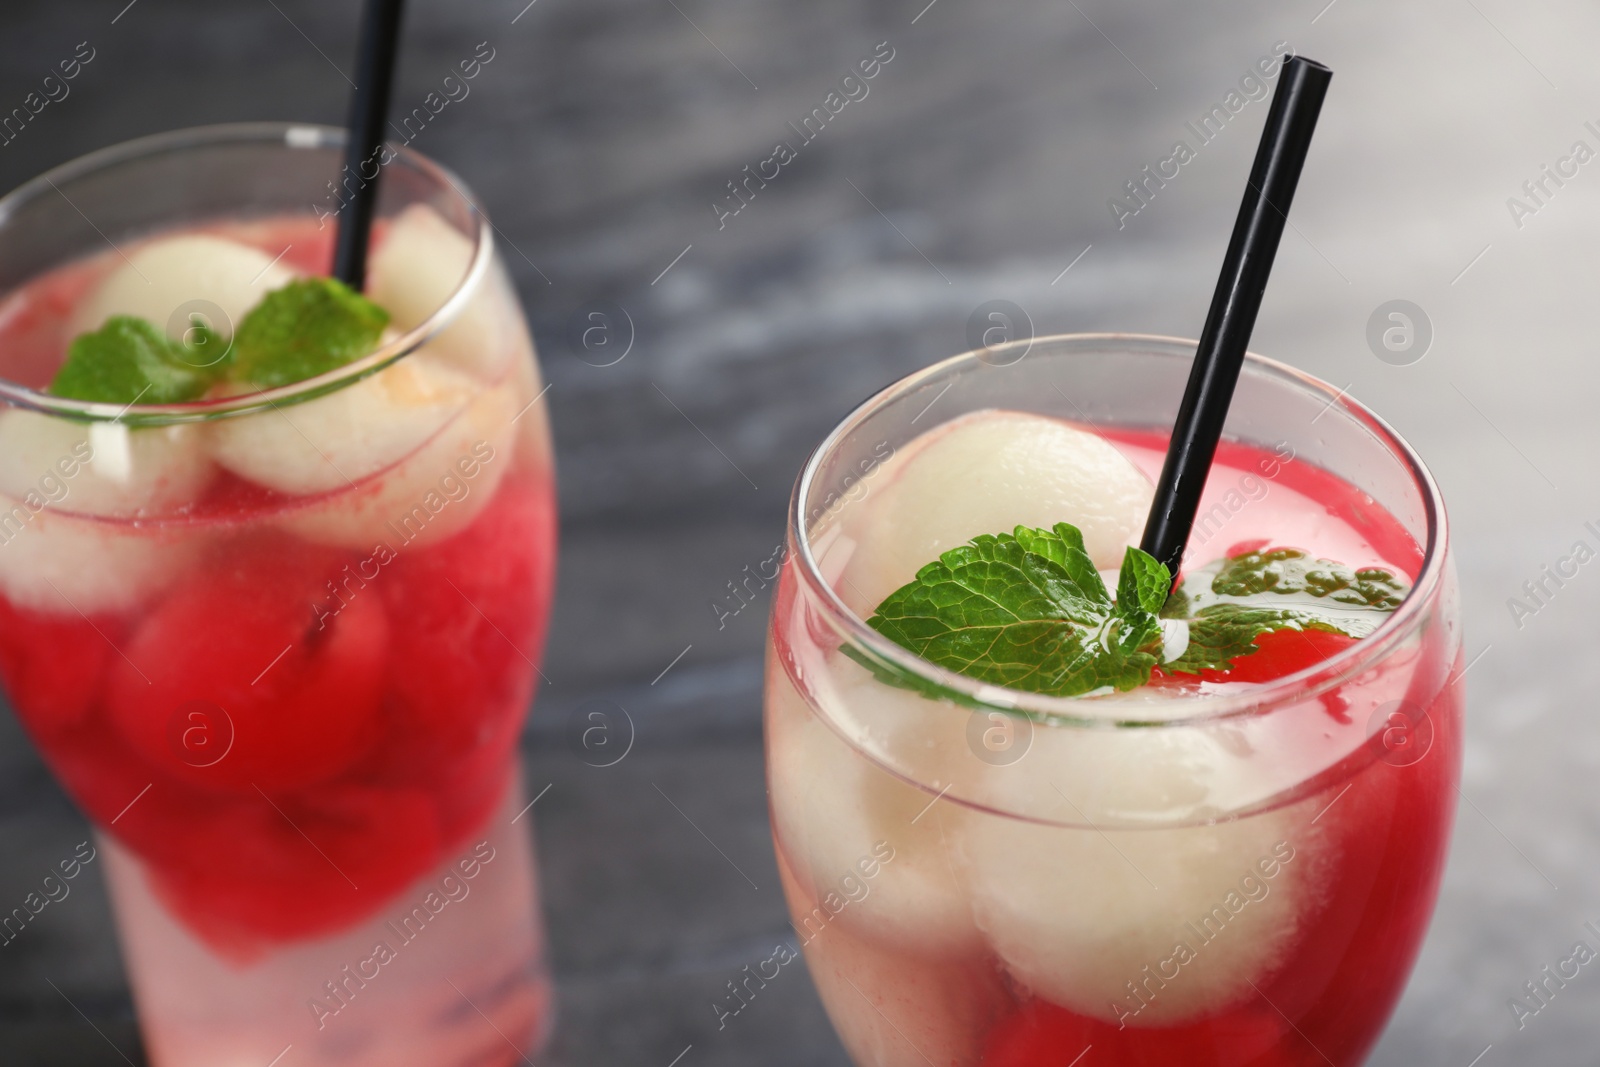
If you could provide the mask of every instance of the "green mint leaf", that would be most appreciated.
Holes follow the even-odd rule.
[[[1062,522],[1049,531],[1018,526],[1012,534],[984,535],[946,553],[919,571],[915,580],[888,596],[867,623],[880,633],[928,661],[989,684],[1057,696],[1079,695],[1108,687],[1124,691],[1145,683],[1157,662],[1161,631],[1152,609],[1165,600],[1165,588],[1156,589],[1159,572],[1135,558],[1133,574],[1118,583],[1134,592],[1126,609],[1114,604],[1085,549],[1080,531]],[[891,684],[926,691],[930,685],[891,665],[873,662],[847,648],[846,652]]]
[[[1409,588],[1405,582],[1386,570],[1374,568],[1358,570],[1327,560],[1313,560],[1297,549],[1280,548],[1246,553],[1222,561],[1211,583],[1211,592],[1219,596],[1248,597],[1266,593],[1282,596],[1306,596],[1344,604],[1390,611],[1399,606]]]
[[[268,294],[244,319],[235,331],[232,376],[269,389],[321,375],[373,352],[389,317],[386,311],[337,280],[321,277],[298,279]]]
[[[1230,670],[1238,659],[1257,652],[1256,638],[1280,630],[1323,630],[1359,639],[1370,635],[1403,600],[1409,589],[1407,581],[1383,569],[1354,569],[1287,548],[1248,552],[1197,568],[1175,589],[1166,566],[1136,547],[1126,550],[1113,602],[1075,527],[1061,522],[1050,531],[1018,526],[1011,534],[985,535],[946,553],[882,602],[867,624],[925,660],[986,683],[1054,696],[1075,696],[1107,689],[1128,690],[1148,682],[1156,665],[1180,674]],[[888,684],[944,699],[972,702],[908,669],[848,645],[842,651]],[[1187,644],[1172,660],[1163,660],[1164,625],[1186,629]]]
[[[1145,613],[1154,615],[1160,612],[1166,603],[1173,578],[1166,565],[1140,549],[1130,546],[1126,551],[1119,576],[1117,601],[1121,610],[1128,611],[1136,607]]]
[[[1089,611],[1103,611],[1113,604],[1101,577],[1084,545],[1081,531],[1068,523],[1058,523],[1049,531],[1018,526],[1012,534],[1024,551],[1047,559],[1066,573],[1072,588],[1058,591],[1075,605],[1082,601]]]
[[[1131,657],[1153,644],[1159,647],[1162,639],[1161,625],[1157,614],[1165,604],[1171,584],[1171,573],[1165,565],[1140,549],[1130,546],[1126,551],[1119,574],[1116,615],[1120,625],[1116,641],[1123,654]]]
[[[1370,635],[1403,600],[1409,587],[1404,580],[1380,568],[1356,570],[1332,561],[1312,559],[1297,549],[1280,548],[1246,553],[1215,562],[1192,573],[1168,601],[1162,616],[1188,620],[1188,645],[1178,657],[1162,665],[1168,670],[1184,673],[1230,669],[1238,658],[1254,653],[1257,636],[1279,630],[1323,630],[1359,639]]]
[[[1284,629],[1301,630],[1318,629],[1344,633],[1339,627],[1331,625],[1311,614],[1282,609],[1259,608],[1236,604],[1215,604],[1187,622],[1188,644],[1179,656],[1161,665],[1169,671],[1194,674],[1204,670],[1225,671],[1234,667],[1234,661],[1257,651],[1255,640],[1259,635]]]
[[[113,316],[97,330],[77,336],[68,347],[67,357],[48,388],[53,395],[86,401],[121,404],[163,404],[187,402],[201,397],[215,376],[201,366],[193,348],[171,340],[158,328],[145,320],[130,316]]]

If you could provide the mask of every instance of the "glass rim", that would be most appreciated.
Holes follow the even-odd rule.
[[[475,196],[452,171],[415,150],[384,142],[395,155],[385,166],[401,161],[455,195],[477,222],[468,268],[447,297],[422,322],[362,358],[312,378],[266,390],[175,404],[122,405],[60,397],[0,377],[0,402],[78,421],[163,425],[249,414],[287,403],[296,403],[329,393],[387,367],[431,340],[460,314],[486,276],[495,251],[492,226]],[[0,224],[35,197],[60,191],[56,185],[149,156],[227,143],[281,144],[286,151],[343,147],[347,135],[343,128],[304,122],[267,121],[218,124],[183,128],[132,139],[86,153],[39,174],[0,197]]]
[[[805,521],[806,503],[821,465],[847,437],[880,410],[933,378],[974,365],[1006,365],[1005,354],[1021,349],[1015,363],[1036,347],[1145,344],[1167,349],[1161,356],[1178,356],[1171,349],[1187,349],[1190,362],[1198,341],[1163,335],[1109,332],[1049,335],[961,353],[900,378],[857,405],[824,437],[805,462],[791,496],[787,533],[804,594],[822,607],[836,632],[854,647],[926,681],[947,700],[976,709],[1023,716],[1049,725],[1094,728],[1192,727],[1221,720],[1264,713],[1320,696],[1379,661],[1421,625],[1443,582],[1448,544],[1448,523],[1443,500],[1434,478],[1418,454],[1387,422],[1342,390],[1277,360],[1247,351],[1245,363],[1277,381],[1326,398],[1329,407],[1339,407],[1377,437],[1387,451],[1402,462],[1421,496],[1426,528],[1420,569],[1403,603],[1369,635],[1327,659],[1273,681],[1253,684],[1247,691],[1185,695],[1183,701],[1194,713],[1170,717],[1118,713],[1151,706],[1118,700],[1120,693],[1089,697],[1055,697],[989,684],[938,666],[879,634],[845,603],[820,572]]]

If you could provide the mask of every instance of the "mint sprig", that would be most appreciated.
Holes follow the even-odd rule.
[[[1229,669],[1237,659],[1254,653],[1257,636],[1282,629],[1319,629],[1364,638],[1405,598],[1404,581],[1378,568],[1358,571],[1290,549],[1246,553],[1199,568],[1174,592],[1168,567],[1135,547],[1126,551],[1113,600],[1085,549],[1080,530],[1060,522],[1051,531],[1019,526],[1010,534],[984,535],[945,553],[882,602],[867,623],[884,636],[934,664],[993,685],[1054,696],[1077,696],[1100,691],[1126,691],[1147,683],[1156,667],[1183,673]],[[847,645],[843,651],[890,684],[948,698],[949,692],[911,672]],[[1188,637],[1171,656],[1165,655],[1168,637]]]
[[[1355,570],[1333,561],[1313,559],[1297,549],[1279,548],[1245,553],[1200,567],[1169,600],[1163,617],[1188,620],[1188,645],[1178,657],[1163,665],[1167,670],[1183,673],[1230,669],[1236,659],[1254,652],[1257,636],[1279,630],[1322,630],[1359,639],[1371,635],[1384,617],[1400,605],[1409,586],[1390,572],[1378,568]]]
[[[298,279],[268,294],[244,319],[236,332],[232,377],[269,388],[292,384],[333,370],[372,352],[390,318],[385,310],[336,279],[318,277]]]
[[[92,402],[123,404],[164,404],[189,402],[204,394],[214,377],[205,365],[204,347],[216,342],[213,334],[196,335],[196,345],[172,340],[151,323],[133,316],[112,316],[97,330],[79,335],[69,345],[67,357],[47,389],[56,396]]]
[[[128,405],[180,403],[200,398],[217,380],[230,379],[269,388],[292,384],[330,371],[373,352],[389,319],[388,312],[333,278],[301,278],[267,294],[244,318],[229,343],[196,319],[181,340],[172,340],[154,324],[134,316],[112,316],[97,330],[79,335],[69,345],[67,357],[48,389],[61,397]]]
[[[932,663],[994,685],[1054,695],[1078,695],[1104,688],[1128,690],[1146,682],[1157,663],[1161,629],[1157,614],[1171,580],[1165,566],[1139,550],[1130,547],[1119,584],[1120,600],[1113,601],[1085,549],[1080,530],[1063,522],[1049,531],[1018,526],[1012,534],[985,535],[946,553],[919,571],[915,581],[890,594],[867,622],[880,633]]]

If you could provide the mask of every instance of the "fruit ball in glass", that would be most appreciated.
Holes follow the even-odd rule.
[[[556,512],[547,414],[532,344],[487,218],[457,177],[413,151],[385,151],[364,293],[285,312],[285,295],[327,296],[334,231],[354,185],[341,180],[342,133],[316,126],[249,124],[173,132],[96,152],[41,176],[4,198],[0,225],[0,671],[10,703],[60,783],[94,825],[146,1050],[157,1067],[246,1063],[433,1065],[517,1062],[548,1030],[551,996],[517,743],[536,684],[554,577]],[[337,314],[345,304],[368,316],[371,338],[354,350]]]
[[[784,890],[809,969],[841,1040],[861,1067],[1052,1067],[1096,1063],[1249,1067],[1363,1063],[1401,994],[1432,912],[1445,859],[1461,762],[1460,618],[1442,501],[1421,460],[1380,418],[1333,388],[1263,357],[1248,357],[1184,561],[1186,581],[1218,561],[1301,556],[1394,576],[1409,591],[1362,640],[1320,629],[1267,632],[1228,669],[1153,669],[1146,684],[1064,697],[994,685],[921,659],[866,623],[882,601],[942,554],[978,536],[1071,523],[1112,589],[1127,546],[1138,544],[1195,344],[1135,335],[1076,335],[1013,343],[952,358],[894,384],[849,415],[818,447],[798,479],[768,643],[765,724],[771,818]]]

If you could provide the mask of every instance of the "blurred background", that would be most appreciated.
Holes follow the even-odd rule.
[[[1109,0],[884,0],[790,4],[705,0],[412,0],[394,104],[407,113],[484,42],[494,57],[413,141],[474,187],[497,227],[543,354],[557,444],[563,539],[555,625],[524,752],[538,835],[562,1014],[544,1065],[846,1065],[808,981],[781,978],[720,1030],[713,1004],[742,967],[791,942],[766,824],[759,712],[765,597],[739,609],[728,585],[774,555],[793,478],[810,449],[849,408],[892,379],[970,346],[969,319],[988,300],[1012,301],[1038,334],[1115,329],[1194,336],[1199,330],[1267,105],[1245,80],[1262,58],[1298,50],[1337,71],[1252,346],[1341,386],[1392,422],[1432,465],[1449,503],[1466,604],[1470,731],[1462,802],[1443,897],[1415,977],[1374,1064],[1565,1066],[1590,1061],[1600,978],[1584,970],[1520,1028],[1506,1002],[1600,921],[1598,657],[1592,654],[1600,565],[1585,566],[1530,616],[1509,603],[1580,540],[1600,547],[1595,310],[1600,271],[1600,71],[1591,60],[1600,14],[1592,5],[1475,0],[1114,3]],[[169,128],[258,118],[343,123],[358,11],[354,0],[95,0],[67,5],[15,0],[0,10],[0,115],[18,105],[62,59],[93,54],[69,89],[0,147],[4,188],[89,150]],[[104,895],[93,875],[0,952],[0,1045],[9,1064],[143,1063]],[[20,901],[87,830],[6,713],[0,732],[0,905]],[[1127,192],[1232,91],[1242,105],[1165,185]],[[860,61],[892,56],[812,142],[792,131]],[[728,192],[782,140],[798,154],[746,204]]]

